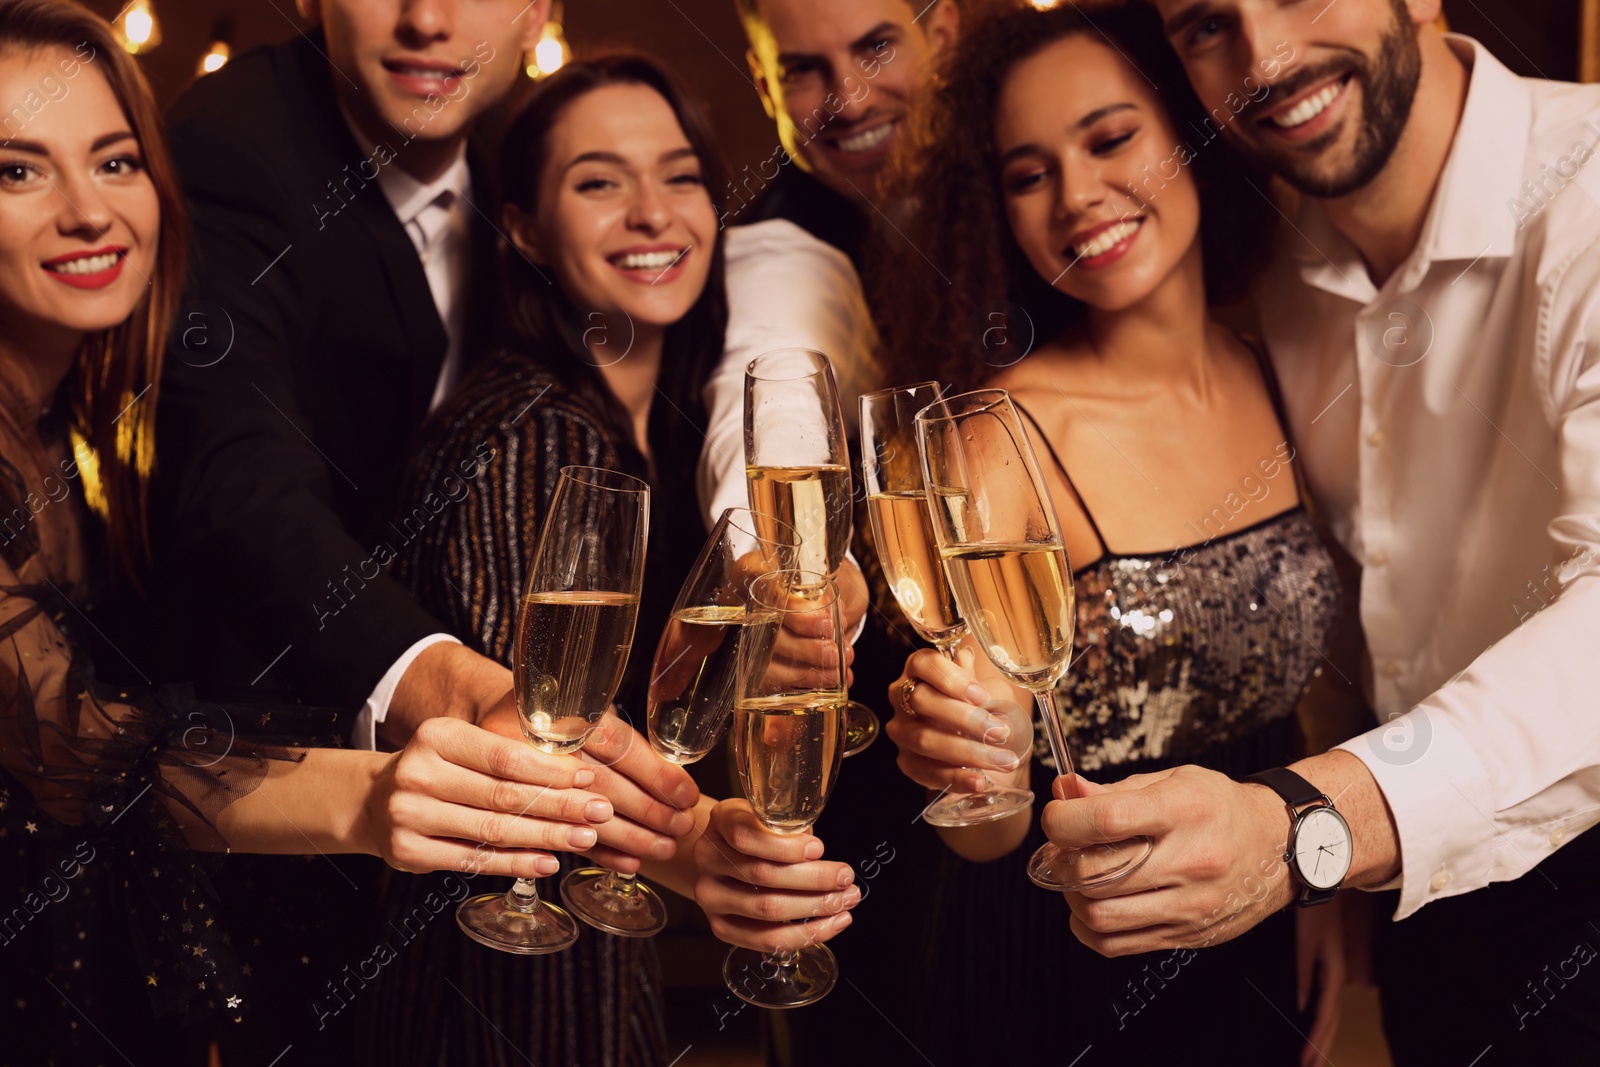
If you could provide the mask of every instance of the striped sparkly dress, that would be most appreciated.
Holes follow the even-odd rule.
[[[362,1046],[372,1063],[437,1067],[445,1064],[634,1067],[667,1063],[660,965],[653,940],[620,938],[583,925],[573,948],[547,956],[518,956],[479,946],[458,929],[452,914],[463,896],[506,889],[509,879],[390,873],[385,878],[374,939],[390,948],[372,988],[362,991]],[[632,441],[619,438],[593,404],[562,384],[532,355],[503,349],[488,357],[424,428],[391,530],[398,543],[395,573],[450,631],[483,654],[510,665],[517,611],[541,523],[563,465],[604,467],[647,478],[647,465]],[[704,535],[693,499],[692,470],[653,483],[649,544],[635,650],[617,702],[642,726],[644,684],[658,634]],[[561,875],[541,880],[541,892],[553,895]]]

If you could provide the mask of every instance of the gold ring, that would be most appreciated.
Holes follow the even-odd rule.
[[[915,717],[917,713],[910,705],[910,700],[915,688],[919,683],[918,679],[908,678],[900,684],[900,708],[906,715]]]

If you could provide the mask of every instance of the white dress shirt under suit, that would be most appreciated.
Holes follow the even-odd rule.
[[[1360,612],[1373,665],[1371,699],[1381,725],[1341,746],[1365,762],[1383,791],[1398,827],[1403,868],[1398,920],[1430,902],[1521,876],[1600,818],[1600,159],[1600,87],[1519,78],[1470,38],[1451,36],[1449,45],[1471,68],[1468,96],[1418,244],[1383,286],[1374,286],[1359,254],[1309,197],[1262,292],[1263,326],[1310,486],[1336,536],[1363,566]]]

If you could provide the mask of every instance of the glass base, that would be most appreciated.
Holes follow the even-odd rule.
[[[1035,795],[1029,790],[1014,788],[994,788],[981,793],[947,794],[931,804],[922,814],[923,820],[931,825],[943,827],[959,827],[979,825],[1005,818],[1018,813],[1031,810]]]
[[[785,959],[744,948],[734,948],[725,959],[722,973],[728,988],[741,999],[756,1006],[774,1009],[797,1008],[816,1002],[826,995],[836,983],[839,972],[835,957],[825,945],[807,945]]]
[[[573,915],[599,930],[625,937],[647,937],[660,932],[667,924],[667,912],[661,896],[644,882],[634,879],[631,883],[605,868],[587,867],[571,871],[560,883],[561,898]]]
[[[1031,856],[1027,870],[1030,879],[1042,888],[1061,891],[1077,891],[1100,888],[1114,883],[1134,872],[1148,859],[1153,847],[1153,838],[1141,836],[1129,840],[1073,849],[1064,849],[1052,844],[1043,845]]]
[[[852,701],[847,704],[844,757],[855,756],[867,749],[878,738],[880,731],[880,724],[878,718],[871,708],[859,702]]]
[[[552,953],[568,948],[578,937],[578,924],[560,907],[540,901],[537,896],[525,896],[515,888],[507,893],[482,895],[464,900],[455,911],[458,925],[473,940],[496,950],[527,955]]]

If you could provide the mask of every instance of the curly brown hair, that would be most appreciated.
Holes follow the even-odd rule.
[[[883,188],[895,226],[877,226],[866,255],[873,311],[883,344],[882,370],[888,383],[936,377],[954,390],[972,389],[1037,342],[1050,339],[1082,318],[1084,305],[1051,287],[1032,267],[1013,236],[1005,213],[994,145],[994,118],[999,95],[1013,67],[1056,41],[1079,34],[1102,40],[1122,54],[1152,84],[1168,107],[1174,130],[1195,131],[1197,141],[1214,122],[1195,95],[1179,61],[1164,39],[1160,17],[1140,0],[1124,0],[1090,7],[1020,8],[988,20],[964,39],[942,84],[915,107]],[[1201,248],[1208,302],[1214,306],[1241,298],[1265,259],[1275,209],[1265,195],[1266,183],[1225,140],[1214,137],[1188,149],[1199,191]]]

